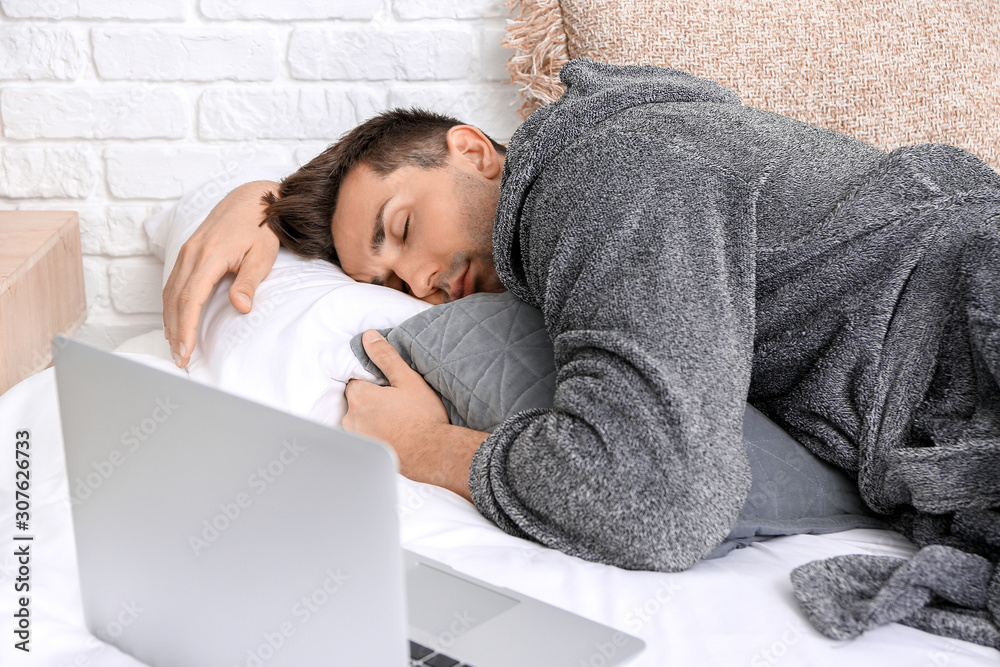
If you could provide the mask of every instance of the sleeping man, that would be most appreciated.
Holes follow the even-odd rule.
[[[451,424],[437,396],[375,331],[365,334],[365,348],[392,384],[350,383],[345,427],[385,441],[397,451],[404,475],[453,489],[505,530],[585,558],[635,569],[682,570],[702,559],[726,536],[745,500],[751,479],[740,430],[745,400],[754,404],[815,453],[854,476],[869,507],[904,523],[926,543],[959,544],[950,518],[1000,506],[1000,177],[979,159],[956,148],[931,144],[884,153],[846,136],[740,105],[732,91],[680,72],[649,67],[613,67],[579,59],[563,67],[564,98],[534,113],[517,131],[506,151],[473,126],[425,112],[390,111],[362,124],[282,183],[247,183],[227,197],[185,246],[164,292],[164,327],[179,366],[188,363],[201,306],[224,273],[237,272],[230,299],[244,313],[282,244],[301,255],[335,261],[353,278],[398,289],[437,305],[480,291],[508,291],[541,310],[554,347],[557,379],[553,408],[517,414],[488,435]]]

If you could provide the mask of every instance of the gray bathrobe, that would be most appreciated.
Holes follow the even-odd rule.
[[[959,511],[985,511],[1000,502],[1000,177],[973,155],[940,144],[911,147],[887,154],[840,134],[740,105],[737,95],[714,83],[679,72],[649,67],[615,67],[577,59],[561,71],[568,90],[561,100],[534,113],[518,130],[509,145],[494,233],[494,250],[499,276],[514,294],[542,311],[554,345],[557,383],[553,409],[522,413],[501,425],[477,451],[469,476],[476,507],[504,529],[587,559],[638,569],[683,570],[703,558],[727,535],[745,500],[750,480],[740,426],[747,399],[817,454],[854,475],[869,506],[899,521],[901,529],[948,534],[940,519]]]

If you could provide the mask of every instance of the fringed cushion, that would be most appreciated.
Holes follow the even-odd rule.
[[[562,95],[557,73],[567,60],[581,56],[616,64],[652,64],[676,68],[715,80],[739,93],[744,103],[842,132],[885,150],[916,143],[943,142],[966,148],[1000,170],[1000,0],[917,0],[913,1],[757,0],[511,0],[520,14],[509,26],[506,45],[515,51],[508,64],[512,82],[521,85],[525,100],[522,116]]]

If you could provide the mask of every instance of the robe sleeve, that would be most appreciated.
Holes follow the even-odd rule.
[[[554,346],[557,381],[553,408],[519,413],[501,424],[476,452],[470,472],[470,487],[476,507],[504,530],[580,557],[632,569],[671,571],[686,569],[709,554],[729,533],[745,501],[751,479],[740,427],[750,378],[754,323],[754,212],[755,184],[668,141],[620,132],[585,135],[544,169],[527,197],[517,232],[523,280],[543,313]]]

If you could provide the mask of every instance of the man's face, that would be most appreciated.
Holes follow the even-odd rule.
[[[366,165],[359,165],[351,170],[341,184],[336,210],[331,223],[334,244],[342,269],[355,280],[382,285],[401,290],[432,304],[446,303],[475,292],[504,292],[495,269],[492,252],[492,233],[499,192],[498,185],[462,161],[450,159],[444,167],[432,169],[405,166],[383,177]]]

